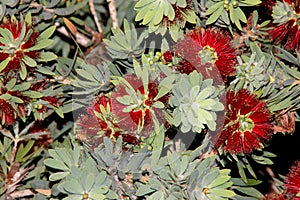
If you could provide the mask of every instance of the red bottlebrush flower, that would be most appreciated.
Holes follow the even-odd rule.
[[[225,77],[228,76],[234,75],[235,71],[234,67],[236,63],[236,50],[232,47],[231,43],[231,39],[228,35],[224,33],[219,30],[207,29],[196,29],[191,31],[181,40],[176,44],[174,49],[176,54],[179,54],[182,58],[190,63],[195,67],[198,72],[202,73],[204,78],[214,78],[218,73]]]
[[[53,106],[57,108],[61,105],[61,102],[59,102],[58,97],[54,96],[44,96],[39,99],[42,100],[43,100],[49,103],[49,105]],[[43,80],[35,83],[31,86],[31,90],[36,91],[40,91],[44,90],[48,83],[50,82]],[[46,113],[48,111],[48,107],[45,105],[36,105],[35,107],[39,113],[39,114]],[[39,116],[39,120],[41,120],[44,118],[41,116]]]
[[[290,17],[285,17],[285,20],[280,20],[280,23],[273,29],[269,31],[269,33],[272,38],[275,42],[277,44],[281,43],[284,44],[284,48],[287,50],[292,50],[296,49],[297,50],[299,49],[300,35],[300,28],[298,24],[300,13],[300,1],[298,0],[284,0],[285,4],[289,5],[290,7],[291,12],[292,12]],[[279,15],[274,17],[279,18]],[[278,7],[282,7],[280,6],[275,6]]]
[[[273,129],[273,126],[271,122],[271,115],[269,111],[265,102],[258,99],[252,94],[248,91],[243,89],[243,90],[238,91],[236,95],[233,91],[229,91],[226,96],[227,103],[227,107],[223,131],[218,135],[218,139],[215,147],[219,148],[221,145],[225,151],[236,154],[241,153],[249,153],[256,149],[261,148],[263,140],[268,139]]]
[[[145,90],[142,80],[138,78],[132,74],[127,74],[124,78],[132,87],[134,91],[134,94],[128,94],[128,89],[125,84],[119,83],[116,88],[112,93],[112,103],[114,106],[113,113],[117,120],[119,126],[123,129],[135,133],[140,131],[137,130],[143,130],[142,134],[148,135],[154,126],[153,116],[154,114],[157,119],[160,124],[166,123],[164,117],[162,110],[153,106],[154,103],[158,101],[163,102],[161,103],[166,104],[168,100],[168,95],[162,97],[157,100],[154,99],[158,93],[158,83],[155,81],[150,81]],[[128,104],[123,104],[125,103],[119,101],[119,98],[126,96],[130,97],[132,95],[136,97],[135,102],[128,102]],[[124,112],[125,107],[126,109],[130,108],[128,112]]]
[[[86,109],[86,113],[81,115],[76,123],[78,128],[77,131],[77,138],[82,141],[88,142],[91,146],[98,146],[103,140],[104,136],[116,139],[120,136],[122,136],[124,142],[134,144],[138,144],[139,142],[137,138],[131,135],[124,133],[115,122],[112,115],[111,111],[113,110],[112,106],[111,99],[104,95],[98,97],[96,101],[90,106]],[[105,112],[104,114],[100,107],[104,108]],[[95,114],[98,113],[98,116]],[[101,118],[98,117],[101,116]]]
[[[171,51],[167,51],[163,53],[163,58],[167,63],[172,62],[172,52]]]
[[[25,117],[26,113],[26,109],[25,109],[28,98],[23,96],[22,95],[20,92],[16,91],[12,91],[8,90],[4,87],[0,88],[0,94],[2,95],[6,94],[13,97],[17,98],[23,101],[22,103],[18,102],[13,102],[9,100],[3,99],[0,98],[0,119],[2,124],[7,125],[11,125],[15,123],[18,117]]]
[[[265,200],[286,200],[285,196],[283,195],[285,194],[269,194],[265,196],[264,199]]]
[[[26,62],[24,62],[24,57],[26,60],[31,59],[36,60],[39,56],[39,52],[35,51],[30,51],[26,49],[28,49],[36,44],[39,33],[34,31],[31,25],[29,25],[26,23],[22,23],[14,18],[8,18],[1,22],[0,28],[4,29],[11,34],[13,38],[7,41],[9,43],[5,43],[0,42],[1,49],[0,54],[0,62],[5,61],[3,60],[9,59],[8,63],[3,70],[4,73],[7,73],[11,71],[16,72],[21,69],[21,63],[27,66]],[[8,39],[7,38],[4,33],[0,32],[0,38]],[[22,30],[25,25],[25,35],[21,35]],[[28,70],[32,69],[29,66],[27,69]]]
[[[300,193],[300,161],[297,161],[291,168],[284,185],[286,189],[285,188],[285,193],[288,198],[288,199],[299,200],[300,200],[300,197],[295,196],[299,193]]]
[[[179,62],[177,66],[176,65],[176,70],[181,73],[184,74],[189,74],[195,70],[196,70],[195,66],[194,66],[189,62],[185,60],[184,60],[180,62]]]

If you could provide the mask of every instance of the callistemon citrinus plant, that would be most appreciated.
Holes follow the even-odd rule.
[[[0,2],[0,199],[70,199],[75,200],[128,199],[170,199],[207,200],[230,199],[234,200],[249,199],[281,200],[300,199],[300,169],[299,138],[300,77],[299,30],[300,0],[152,0],[73,0],[57,1],[13,0]]]

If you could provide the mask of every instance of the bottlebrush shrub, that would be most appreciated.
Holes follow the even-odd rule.
[[[0,131],[0,199],[145,199],[186,199],[197,200],[234,199],[300,199],[300,161],[290,160],[293,164],[288,173],[278,171],[278,164],[285,165],[279,158],[275,159],[279,147],[281,152],[287,148],[282,142],[278,148],[272,141],[280,135],[297,139],[296,125],[299,118],[298,111],[300,106],[299,37],[298,24],[300,0],[267,1],[253,0],[179,0],[95,1],[91,0],[71,1],[15,1],[0,2]]]

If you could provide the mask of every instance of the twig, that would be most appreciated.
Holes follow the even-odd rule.
[[[109,9],[110,15],[112,19],[113,28],[117,28],[118,26],[118,20],[116,7],[115,2],[115,0],[107,0]]]
[[[89,5],[91,12],[92,16],[93,15],[95,23],[97,27],[99,33],[102,33],[102,29],[100,25],[99,20],[97,16],[97,14],[94,3],[94,0],[89,0]]]
[[[83,47],[87,46],[90,41],[90,39],[86,36],[82,34],[79,32],[78,31],[75,37],[76,37],[76,42],[82,46],[85,46]],[[60,27],[56,29],[56,30],[62,34],[70,38],[71,36],[67,29],[63,26]],[[56,24],[57,28],[60,24]]]
[[[31,196],[35,194],[29,189],[24,189],[26,190],[17,191],[12,193],[10,196],[14,199],[27,196]]]

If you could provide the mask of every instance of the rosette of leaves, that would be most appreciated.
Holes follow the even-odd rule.
[[[181,131],[185,133],[189,131],[197,132],[199,133],[207,126],[209,130],[213,131],[216,130],[216,122],[217,116],[216,112],[224,110],[224,106],[219,100],[218,96],[220,93],[221,89],[213,86],[213,80],[209,79],[203,80],[202,75],[194,70],[190,75],[182,74],[180,75],[172,90],[173,95],[170,101],[171,106],[175,107],[173,114],[173,124],[178,127],[180,126]]]
[[[155,163],[151,163],[151,169],[146,181],[142,181],[137,184],[138,189],[136,192],[136,196],[145,197],[150,200],[159,199],[202,199],[227,199],[234,196],[236,194],[228,189],[232,184],[229,174],[230,170],[225,169],[221,170],[217,167],[215,167],[215,157],[213,156],[202,159],[196,159],[192,152],[181,154],[178,152],[172,152],[168,151],[167,155],[161,158]]]
[[[260,50],[257,45],[252,45],[254,46],[249,46],[256,52],[258,56],[264,55],[267,59],[268,62],[264,62],[264,64],[267,69],[267,73],[269,77],[269,80],[268,84],[262,87],[260,93],[262,98],[267,98],[270,111],[275,112],[281,110],[291,109],[295,109],[299,108],[300,98],[299,100],[300,90],[300,85],[297,83],[300,78],[300,73],[295,66],[299,66],[299,63],[295,57],[290,53],[282,48],[276,47],[276,49],[278,52],[275,56]]]
[[[231,22],[240,30],[242,30],[242,27],[241,22],[246,23],[247,19],[241,7],[249,6],[253,6],[257,5],[261,3],[261,0],[209,0],[206,4],[207,9],[206,11],[206,15],[209,16],[206,22],[206,25],[212,24],[218,21],[220,26],[221,25],[228,27],[227,26],[231,27]]]
[[[86,100],[91,100],[94,96],[102,92],[108,91],[110,88],[110,70],[109,72],[110,67],[108,66],[112,65],[112,63],[106,62],[104,62],[100,65],[94,66],[87,63],[80,59],[76,59],[78,60],[76,65],[77,65],[75,69],[76,75],[72,80],[71,83],[73,87],[74,85],[74,89],[71,93],[73,96],[74,100],[84,103],[89,102]],[[83,96],[84,100],[83,102],[82,102],[79,96]]]
[[[27,67],[37,67],[39,62],[47,62],[56,59],[57,57],[54,53],[50,52],[42,51],[43,50],[52,44],[53,40],[49,39],[55,30],[55,26],[51,26],[39,34],[33,30],[32,18],[30,12],[25,16],[25,20],[21,15],[21,20],[17,20],[15,16],[11,16],[11,19],[4,19],[4,24],[11,24],[11,28],[0,28],[0,36],[1,48],[0,52],[2,56],[5,56],[5,58],[0,64],[0,73],[7,67],[14,68],[20,68],[19,73],[22,80],[26,79],[27,73]],[[14,26],[19,27],[13,29]],[[13,66],[15,65],[21,65],[19,66]],[[16,39],[16,34],[18,36]]]
[[[67,195],[63,200],[78,200],[87,199],[96,200],[113,199],[117,199],[116,193],[109,189],[112,182],[109,180],[105,171],[100,171],[97,166],[93,159],[89,158],[79,166],[72,166],[70,170],[70,174],[65,177],[58,185],[57,187],[59,191]]]
[[[48,167],[54,169],[49,178],[50,181],[58,182],[58,191],[67,195],[66,199],[116,199],[116,194],[109,189],[111,184],[111,183],[107,178],[106,172],[102,171],[99,171],[95,162],[86,154],[81,150],[79,144],[74,141],[74,137],[70,135],[71,139],[71,146],[69,147],[65,146],[64,148],[58,147],[53,149],[49,149],[49,153],[50,157],[44,160],[44,164]]]
[[[138,34],[133,24],[130,25],[127,20],[124,20],[124,30],[123,32],[120,28],[114,29],[112,29],[113,36],[110,37],[110,39],[103,39],[104,43],[106,44],[106,48],[111,58],[118,61],[125,66],[131,66],[131,64],[134,58],[139,58],[141,55],[145,50],[145,38],[147,37],[148,33],[145,29],[138,37]]]
[[[178,36],[176,37],[174,32],[180,31],[180,28],[183,28],[187,22],[195,24],[197,17],[193,9],[187,9],[188,5],[187,0],[163,0],[159,1],[153,0],[139,0],[135,6],[135,10],[138,11],[134,21],[139,21],[143,20],[140,24],[149,26],[149,32],[159,32],[163,35],[165,34],[168,26],[168,24],[164,24],[163,19],[167,17],[167,21],[175,21],[176,23],[170,26],[171,31],[170,33],[175,40]],[[178,26],[178,21],[182,21],[180,23]]]
[[[50,157],[44,160],[44,164],[48,167],[55,169],[53,173],[50,174],[49,179],[51,181],[58,181],[64,178],[71,173],[71,168],[74,167],[79,167],[84,159],[85,158],[85,154],[80,150],[80,148],[79,144],[74,141],[74,137],[72,135],[71,140],[72,144],[69,148],[67,147],[62,148],[58,147],[54,149],[49,149],[49,153]]]
[[[238,63],[236,67],[236,73],[235,80],[234,80],[229,84],[231,84],[229,88],[233,87],[235,91],[236,92],[240,90],[241,89],[247,89],[252,92],[256,91],[257,90],[262,87],[262,85],[267,83],[265,70],[264,65],[266,61],[265,57],[258,58],[258,57],[255,52],[253,53],[252,53],[250,58],[245,55],[240,56],[242,57],[237,57]]]
[[[281,24],[286,22],[290,20],[290,18],[294,17],[297,14],[295,13],[294,13],[292,8],[291,8],[290,4],[286,2],[276,1],[276,4],[273,8],[272,12],[273,22],[275,23],[279,23]]]
[[[10,110],[10,112],[16,113],[14,114],[19,117],[24,121],[26,121],[26,107],[31,104],[30,103],[34,101],[34,102],[38,101],[42,96],[43,98],[43,94],[39,92],[31,90],[30,87],[31,87],[31,83],[30,82],[26,82],[16,83],[18,82],[16,78],[11,78],[10,80],[6,81],[0,79],[0,99],[2,100],[14,110]],[[5,125],[5,118],[3,118],[1,123]]]
[[[112,182],[112,190],[117,192],[119,199],[123,196],[128,196],[134,199],[136,190],[133,184],[134,181],[138,180],[142,177],[143,169],[145,167],[145,163],[149,163],[149,153],[146,146],[136,154],[130,150],[124,151],[124,147],[122,145],[122,137],[118,138],[115,144],[112,143],[111,139],[104,137],[103,144],[96,148],[92,154],[100,168],[108,172],[108,176]]]

